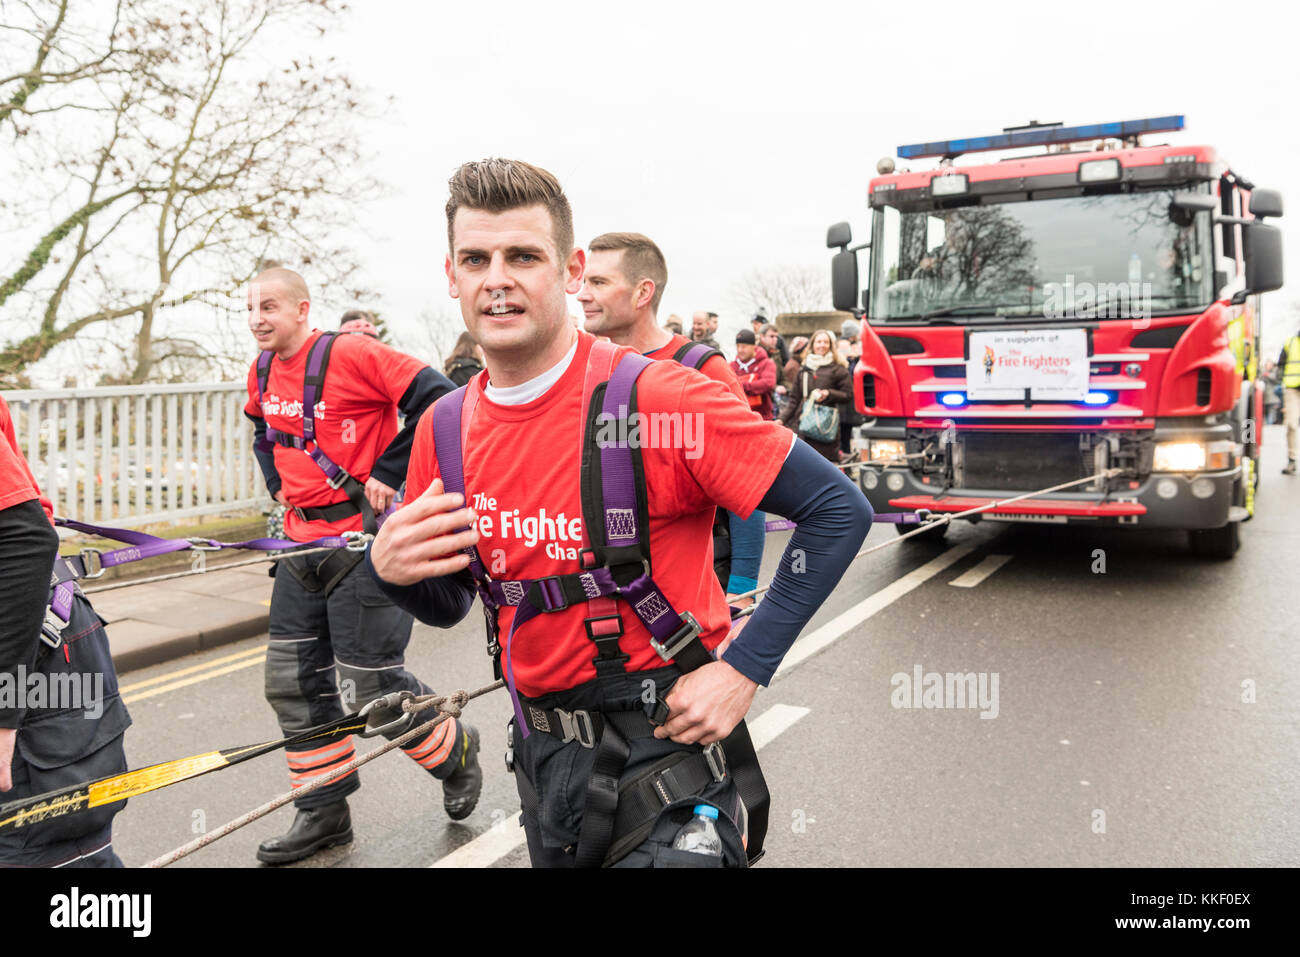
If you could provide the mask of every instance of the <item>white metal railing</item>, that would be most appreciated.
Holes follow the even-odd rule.
[[[268,503],[265,486],[251,449],[252,425],[241,412],[248,395],[244,383],[149,385],[59,390],[21,390],[0,392],[10,407],[17,436],[38,483],[54,504],[55,514],[86,522],[128,526],[253,507]]]

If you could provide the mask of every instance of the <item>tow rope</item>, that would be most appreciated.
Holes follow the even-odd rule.
[[[457,692],[449,696],[429,695],[417,696],[410,692],[395,692],[376,699],[357,711],[282,739],[197,754],[75,785],[0,805],[0,829],[21,827],[49,818],[91,809],[154,791],[294,745],[307,743],[342,732],[354,732],[363,737],[371,737],[401,725],[410,725],[418,712],[440,707],[449,701],[465,700],[494,689],[493,685],[476,693]],[[302,795],[320,785],[315,783],[292,790],[291,795]],[[426,722],[415,729],[428,731],[430,724]],[[444,711],[439,718],[450,714]]]
[[[427,733],[430,729],[446,719],[460,717],[463,706],[469,701],[504,687],[504,682],[499,680],[472,692],[458,691],[446,696],[416,696],[408,692],[394,693],[376,701],[401,700],[401,710],[413,716],[420,711],[437,708],[440,713],[430,721],[418,724],[398,737],[371,751],[317,778],[308,784],[292,790],[206,834],[149,862],[145,868],[159,868],[167,866],[304,795],[320,788],[388,752],[404,745]]]
[[[854,556],[853,561],[873,552],[898,544],[907,539],[927,532],[940,524],[949,524],[955,519],[994,509],[1007,504],[1047,494],[1103,478],[1112,478],[1125,473],[1124,469],[1110,468],[1083,478],[1011,497],[994,501],[956,513],[932,513],[925,509],[919,509],[914,515],[919,527],[887,541],[863,549]],[[735,599],[756,597],[770,589],[771,584],[731,597]],[[751,615],[757,607],[757,601],[733,613],[733,620]],[[788,527],[793,528],[794,524],[787,521],[767,523],[782,528]],[[881,513],[892,516],[910,513]],[[893,521],[892,517],[885,521]]]
[[[231,766],[291,745],[305,743],[342,731],[360,731],[366,728],[366,720],[354,713],[281,740],[201,753],[76,785],[0,805],[0,829],[17,828],[49,818],[91,809],[143,794]]]
[[[292,801],[325,785],[389,751],[419,737],[447,717],[458,717],[465,702],[506,686],[501,680],[471,692],[460,691],[444,696],[396,692],[371,702],[357,712],[280,740],[199,754],[0,805],[0,830],[84,810],[150,792],[296,744],[343,731],[355,731],[365,738],[390,730],[402,722],[414,725],[403,734],[298,788],[293,789],[217,829],[146,864],[148,868],[165,867]],[[887,513],[907,516],[920,527],[858,552],[852,561],[930,530],[935,525],[1104,478],[1123,475],[1124,469],[1112,468],[1073,481],[995,501],[956,513]],[[193,547],[259,547],[249,543],[228,544],[205,540],[182,540]],[[413,724],[414,715],[434,708],[440,713],[428,722]],[[348,547],[362,547],[372,536],[349,533]],[[758,602],[733,612],[733,620],[753,614]],[[785,520],[768,522],[768,531],[795,527]],[[735,597],[757,597],[771,588],[767,585]],[[76,528],[81,524],[59,519],[59,523]],[[297,547],[318,543],[287,543]],[[282,556],[269,556],[252,561],[263,561]],[[184,544],[167,550],[180,550]]]

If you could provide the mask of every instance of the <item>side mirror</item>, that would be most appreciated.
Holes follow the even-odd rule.
[[[852,239],[851,228],[848,222],[840,222],[829,227],[827,231],[827,248],[845,248],[851,243]]]
[[[1243,237],[1247,291],[1252,294],[1274,291],[1283,286],[1283,265],[1281,231],[1274,227],[1260,223],[1252,223],[1243,229]],[[1254,205],[1252,197],[1252,212]]]
[[[834,255],[832,262],[832,298],[834,307],[837,311],[854,312],[858,306],[860,290],[859,284],[857,254],[846,249]],[[847,234],[847,224],[842,224]]]
[[[1272,217],[1281,217],[1283,213],[1282,197],[1279,191],[1268,189],[1255,189],[1251,194],[1249,205],[1249,211],[1255,218]]]

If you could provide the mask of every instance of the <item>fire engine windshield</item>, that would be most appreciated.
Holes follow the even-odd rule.
[[[1194,213],[1171,205],[1174,190],[1162,190],[975,205],[956,208],[903,212],[888,206],[875,210],[872,243],[871,320],[960,321],[962,316],[1003,316],[1016,319],[1131,318],[1207,307],[1214,297],[1209,212]]]

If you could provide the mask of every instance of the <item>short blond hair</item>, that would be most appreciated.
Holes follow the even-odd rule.
[[[599,235],[588,244],[591,251],[621,251],[620,270],[627,282],[634,285],[645,278],[654,283],[655,291],[650,304],[652,313],[656,313],[667,284],[667,270],[665,257],[659,247],[645,235],[633,232],[613,232]]]

